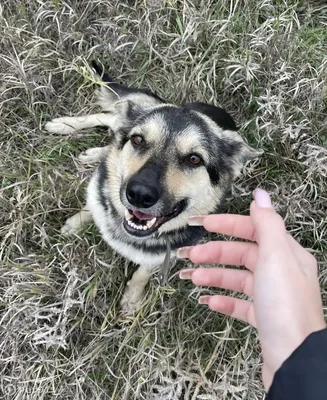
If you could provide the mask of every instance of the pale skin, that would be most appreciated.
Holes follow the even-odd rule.
[[[250,216],[230,215],[215,215],[191,218],[189,224],[194,225],[203,225],[207,231],[221,233],[250,241],[248,242],[211,242],[192,247],[179,249],[178,257],[189,258],[194,264],[221,264],[239,266],[245,266],[247,270],[236,270],[229,268],[202,268],[183,270],[179,273],[182,279],[191,279],[195,285],[221,288],[242,293],[248,296],[253,300],[243,300],[232,297],[219,295],[201,296],[198,303],[207,305],[210,309],[239,319],[257,328],[262,348],[263,360],[263,382],[266,389],[270,387],[275,373],[283,363],[292,353],[311,333],[326,328],[323,312],[316,262],[315,258],[287,233],[283,220],[273,209],[268,193],[259,189],[254,193],[255,199],[251,205]]]

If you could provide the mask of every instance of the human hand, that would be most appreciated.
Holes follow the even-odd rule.
[[[263,358],[263,382],[266,389],[270,387],[275,373],[282,364],[305,339],[311,333],[326,328],[323,314],[319,283],[317,275],[317,263],[314,257],[287,233],[283,220],[274,210],[268,192],[258,189],[255,193],[255,201],[251,203],[250,216],[230,215],[213,215],[202,217],[195,216],[190,219],[189,225],[203,225],[206,230],[249,240],[252,242],[218,241],[179,249],[178,258],[188,258],[195,264],[213,264],[211,263],[246,266],[247,270],[237,270],[225,268],[204,268],[181,270],[180,279],[191,279],[195,285],[217,287],[242,293],[252,298],[253,302],[223,295],[203,296],[199,298],[199,303],[208,305],[210,309],[242,320],[257,328],[262,348]]]

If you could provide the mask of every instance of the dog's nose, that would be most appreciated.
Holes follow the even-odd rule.
[[[139,208],[148,208],[156,204],[159,199],[160,195],[159,191],[155,187],[146,185],[137,181],[131,180],[127,186],[126,191],[126,195],[129,202],[132,205]]]

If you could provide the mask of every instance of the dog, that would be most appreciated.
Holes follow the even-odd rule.
[[[151,276],[164,262],[168,243],[171,250],[171,259],[175,259],[178,248],[197,244],[206,235],[203,227],[187,225],[190,216],[217,213],[231,188],[232,183],[240,174],[244,163],[260,156],[262,152],[251,147],[241,138],[234,120],[224,109],[200,102],[187,103],[180,106],[169,103],[147,89],[136,89],[114,82],[101,65],[92,62],[93,71],[101,82],[97,95],[97,102],[104,112],[85,116],[55,118],[46,124],[45,129],[51,133],[66,135],[88,128],[104,126],[109,128],[108,146],[89,149],[79,157],[82,163],[100,163],[88,184],[86,205],[79,213],[69,218],[61,229],[62,235],[76,234],[82,223],[94,221],[106,242],[121,255],[139,266],[128,283],[121,301],[122,312],[132,314],[139,309],[143,299],[145,288]]]

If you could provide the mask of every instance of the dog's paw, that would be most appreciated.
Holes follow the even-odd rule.
[[[76,128],[71,124],[70,117],[62,117],[60,118],[56,118],[49,122],[45,124],[45,128],[49,133],[53,133],[63,135],[68,135],[73,133],[76,132]]]
[[[84,164],[91,164],[99,162],[102,158],[105,152],[104,151],[102,147],[94,147],[96,148],[91,148],[80,154],[78,158],[81,163]]]
[[[141,307],[142,302],[144,297],[144,287],[140,288],[141,287],[131,284],[129,285],[130,281],[128,283],[120,303],[120,310],[122,314],[127,315],[132,315],[136,313]]]
[[[65,223],[66,224],[61,227],[61,234],[64,236],[70,236],[78,232],[81,226],[81,218],[79,214],[80,213],[78,213],[67,219]]]

